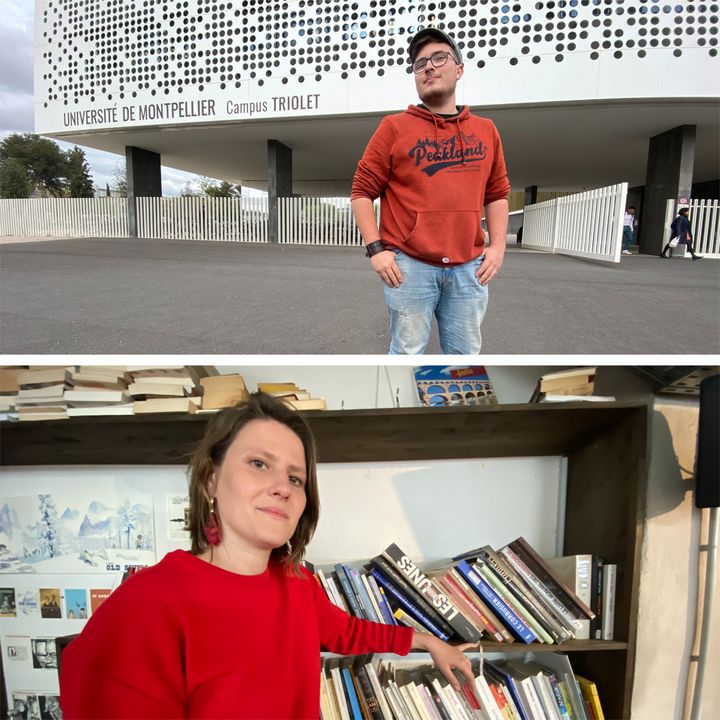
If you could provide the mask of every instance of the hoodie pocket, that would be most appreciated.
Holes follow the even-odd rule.
[[[484,237],[481,227],[481,216],[480,211],[429,211],[417,213],[415,225],[406,241],[406,246],[409,254],[429,262],[441,265],[446,264],[457,264],[466,262],[477,254],[477,249],[482,247]]]

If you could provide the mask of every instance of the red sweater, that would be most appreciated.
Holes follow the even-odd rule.
[[[337,653],[351,654],[381,651],[408,654],[413,630],[404,627],[388,626],[353,618],[331,604],[313,576],[304,569],[302,579],[273,563],[261,576],[242,576],[223,570],[180,550],[169,553],[159,564],[138,573],[121,585],[90,619],[82,633],[66,647],[61,659],[61,705],[65,718],[165,718],[186,717],[241,718],[319,718],[319,645]]]
[[[510,189],[501,142],[496,128],[490,120],[470,114],[466,105],[457,117],[447,119],[411,104],[405,112],[385,117],[372,137],[357,167],[350,199],[381,197],[381,238],[385,245],[395,247],[418,259],[439,266],[461,264],[477,257],[484,252],[484,234],[480,225],[485,204],[507,197]]]

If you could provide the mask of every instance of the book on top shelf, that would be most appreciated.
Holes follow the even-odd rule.
[[[243,377],[238,374],[209,376],[201,379],[200,383],[203,389],[203,400],[202,405],[203,409],[219,409],[237,404],[248,400],[249,394]]]
[[[25,370],[18,372],[17,377],[17,381],[20,387],[43,385],[60,384],[72,385],[71,368],[65,367],[60,368]]]
[[[417,390],[421,406],[435,407],[461,405],[480,405],[497,404],[497,399],[485,367],[479,366],[456,367],[452,366],[421,366],[415,368],[414,372]]]
[[[144,400],[134,402],[134,414],[157,413],[188,413],[193,414],[197,412],[201,398],[199,397],[183,397],[179,398],[155,398]]]
[[[584,367],[558,371],[544,375],[539,378],[529,401],[531,403],[547,401],[551,398],[567,396],[576,397],[582,397],[593,396],[597,368],[591,367]]]

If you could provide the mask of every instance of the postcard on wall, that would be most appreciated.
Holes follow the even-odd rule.
[[[40,612],[42,618],[61,618],[62,614],[60,604],[60,592],[58,588],[42,588],[39,590]]]
[[[28,663],[30,656],[30,637],[23,635],[9,635],[4,637],[3,642],[3,647],[5,648],[4,659],[9,663],[17,664],[22,663]]]
[[[55,638],[40,637],[42,638],[31,638],[31,646],[33,665],[34,669],[53,669],[57,670],[57,655],[56,651]]]
[[[38,594],[36,589],[20,588],[16,588],[17,610],[18,617],[28,618],[39,615],[39,601]]]
[[[15,588],[0,588],[0,617],[7,618],[13,618],[17,616],[16,607]]]
[[[420,404],[424,406],[484,405],[497,404],[497,399],[485,367],[481,366],[468,366],[464,367],[446,366],[421,366],[415,368],[414,372]]]
[[[66,618],[70,620],[75,619],[88,619],[88,604],[87,591],[84,589],[65,589],[64,594]]]
[[[152,495],[139,492],[124,483],[118,482],[103,488],[96,488],[80,495],[63,495],[58,493],[8,498],[0,508],[0,573],[72,573],[123,572],[128,565],[153,565],[156,560]]]
[[[185,495],[173,495],[167,497],[168,524],[167,529],[167,535],[168,539],[181,541],[186,540],[190,540],[189,523],[189,496]]]
[[[91,613],[95,613],[102,604],[109,596],[111,593],[111,589],[90,589],[90,601]]]

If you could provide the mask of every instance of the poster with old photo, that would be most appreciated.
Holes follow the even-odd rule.
[[[33,617],[39,616],[39,599],[37,589],[23,588],[17,587],[16,592],[17,617],[26,619]]]
[[[0,617],[5,618],[13,618],[17,616],[16,605],[15,588],[0,588]]]
[[[156,560],[152,495],[139,492],[123,481],[113,481],[79,494],[69,495],[58,493],[6,498],[0,508],[0,573],[51,573],[122,572],[127,565],[152,565]]]
[[[29,667],[30,663],[31,652],[30,636],[22,635],[8,635],[3,638],[4,657],[4,661],[6,668],[15,667]]]
[[[62,617],[60,592],[59,588],[41,588],[39,591],[40,613],[42,618],[53,618],[58,619]]]
[[[41,637],[43,638],[31,638],[31,648],[33,664],[33,668],[38,669],[57,669],[57,656],[56,651],[55,638]]]
[[[38,695],[34,692],[13,691],[11,694],[11,700],[8,715],[12,720],[42,720],[40,710]]]

